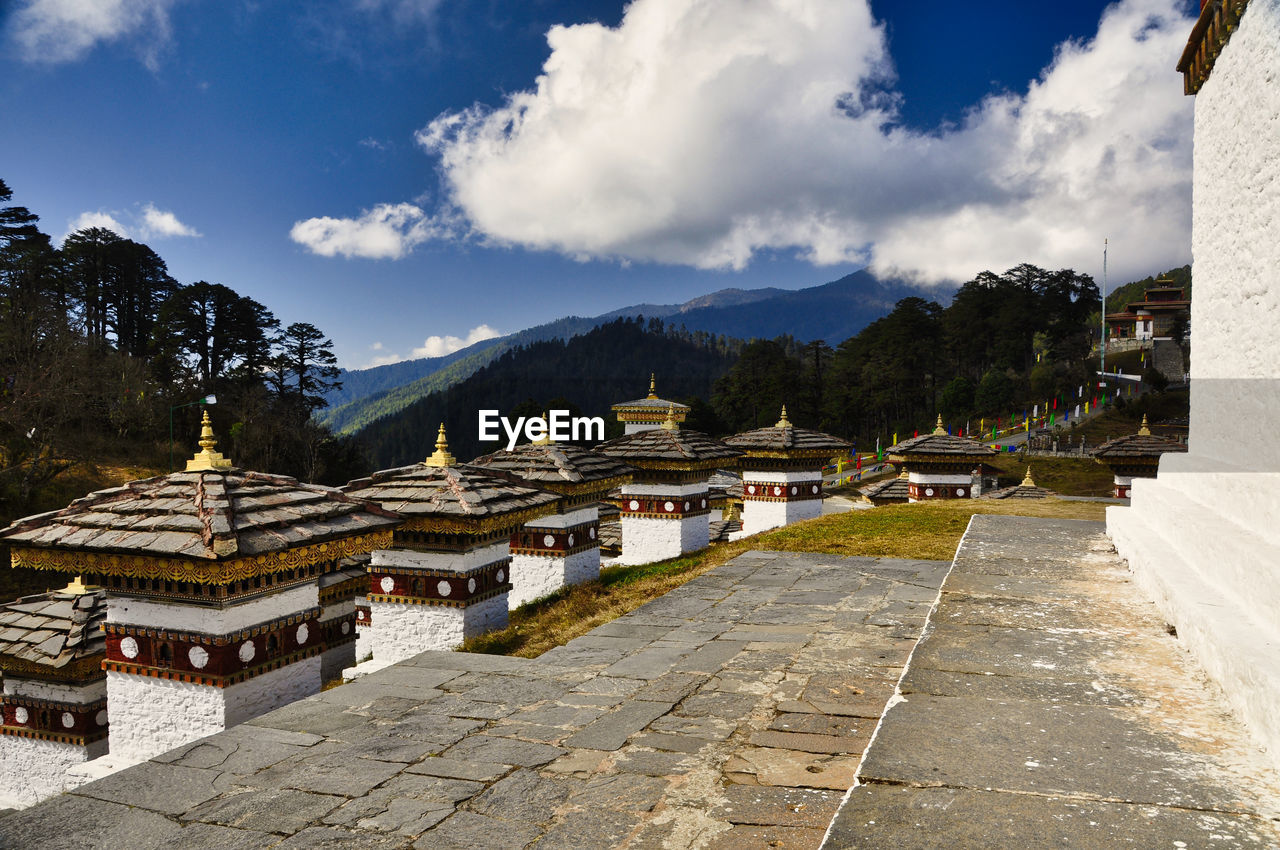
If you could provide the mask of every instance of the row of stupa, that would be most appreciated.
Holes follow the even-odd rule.
[[[704,548],[709,536],[708,479],[718,466],[743,467],[743,532],[752,533],[821,514],[823,465],[849,445],[831,436],[795,427],[787,420],[721,441],[678,426],[688,409],[657,398],[651,385],[649,397],[614,407],[629,433],[591,449],[542,441],[460,463],[450,454],[442,425],[434,453],[422,463],[375,473],[338,489],[300,483],[291,478],[239,469],[219,453],[207,411],[203,417],[200,449],[185,470],[90,494],[57,511],[25,518],[0,531],[15,566],[60,571],[77,577],[67,588],[0,606],[0,663],[5,675],[0,704],[0,802],[24,806],[317,692],[324,682],[402,660],[424,650],[453,648],[471,636],[506,626],[508,609],[599,575],[599,502],[619,487],[624,563],[648,563]]]

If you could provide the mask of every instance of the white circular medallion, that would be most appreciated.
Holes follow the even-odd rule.
[[[437,590],[441,597],[448,597],[451,592],[451,587],[448,581],[442,580],[437,584]]]
[[[707,501],[706,499],[702,499],[700,505],[700,507],[705,509],[707,506]]]
[[[393,578],[389,576],[384,576],[379,584],[384,594],[389,594],[393,592],[395,587],[395,583]]]
[[[638,511],[640,506],[638,500],[631,500],[629,503],[629,510],[634,511]]]
[[[503,570],[499,569],[496,575],[496,579],[498,583],[503,583],[505,580],[505,574]]]
[[[666,501],[664,504],[664,510],[668,512],[672,512],[676,509],[674,503],[670,501]]]
[[[775,497],[776,496],[780,496],[782,493],[782,488],[778,486],[773,487]]]
[[[341,625],[341,633],[345,635],[349,633],[351,627],[349,621],[343,621]]]
[[[555,543],[555,537],[550,534],[546,534],[543,539],[544,546],[548,548],[553,547]]]
[[[819,489],[820,489],[818,485],[813,485],[812,488],[812,492],[815,494],[819,493]]]
[[[309,636],[309,630],[307,624],[303,623],[298,628],[296,632],[296,642],[300,645],[305,644]]]
[[[202,646],[192,646],[188,652],[188,657],[191,664],[197,669],[203,669],[206,665],[209,659],[209,654]]]
[[[956,492],[957,496],[963,497],[965,494],[965,490],[962,488],[958,488]]]
[[[474,578],[470,578],[468,581],[468,592],[474,594],[476,591],[477,584]]]
[[[73,714],[69,712],[64,712],[61,717],[61,721],[64,728],[72,728],[75,724],[75,718]]]
[[[98,726],[106,726],[108,719],[108,712],[104,709],[96,713],[95,720]]]
[[[790,491],[791,495],[795,495],[799,492],[796,486],[791,486]]]
[[[127,636],[120,641],[120,651],[127,659],[132,659],[137,657],[139,650],[136,640],[131,636]]]
[[[238,656],[242,663],[249,663],[255,657],[256,651],[256,647],[253,641],[246,641],[239,647]]]
[[[597,531],[595,527],[591,527],[589,530],[589,537],[594,540],[597,535]]]
[[[14,717],[17,723],[24,724],[28,721],[28,713],[26,708],[20,706],[15,709]]]
[[[361,620],[365,620],[365,612],[362,610],[357,610],[357,619]]]
[[[756,489],[755,485],[749,485],[747,488],[748,493],[752,494],[756,494]]]
[[[926,488],[925,493],[926,496],[933,496],[935,491],[931,488]]]

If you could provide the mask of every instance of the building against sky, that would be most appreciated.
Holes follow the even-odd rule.
[[[1108,508],[1108,530],[1116,546],[1184,642],[1217,682],[1274,760],[1280,760],[1280,482],[1280,446],[1271,436],[1280,407],[1280,188],[1280,0],[1229,0],[1205,3],[1178,67],[1184,76],[1186,93],[1195,97],[1194,217],[1192,234],[1196,352],[1191,367],[1189,452],[1163,457],[1157,477],[1133,480],[1130,506]]]

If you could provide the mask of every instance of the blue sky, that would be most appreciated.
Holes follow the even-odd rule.
[[[285,322],[311,321],[332,337],[343,366],[438,353],[488,332],[509,332],[567,314],[592,315],[632,303],[679,301],[723,287],[800,287],[832,280],[860,267],[941,287],[1024,260],[1099,274],[1102,237],[1111,237],[1113,282],[1189,261],[1191,103],[1172,68],[1191,28],[1190,4],[1179,0],[1049,3],[1002,0],[979,7],[942,0],[764,0],[592,2],[465,0],[15,0],[0,11],[0,175],[57,239],[77,225],[103,222],[153,246],[179,280],[221,282],[263,302]]]

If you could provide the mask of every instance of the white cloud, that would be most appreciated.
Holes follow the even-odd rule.
[[[373,357],[370,361],[360,368],[365,369],[396,363],[406,359],[395,353],[384,353]],[[370,350],[374,352],[384,352],[385,348],[382,342],[378,341],[369,346]]]
[[[201,237],[200,233],[180,221],[173,212],[159,210],[152,204],[146,204],[143,209],[141,235],[145,238],[192,237]]]
[[[884,35],[864,0],[727,0],[713,4],[684,0],[633,0],[617,29],[589,23],[549,31],[550,56],[533,89],[512,94],[502,105],[440,115],[418,134],[419,143],[440,158],[448,209],[459,211],[472,231],[492,241],[584,257],[742,268],[761,250],[795,250],[815,264],[868,261],[877,272],[904,274],[926,283],[966,279],[984,268],[1000,270],[1019,262],[1094,270],[1104,236],[1110,236],[1117,273],[1146,273],[1189,257],[1191,106],[1172,67],[1192,26],[1178,0],[1122,0],[1105,11],[1094,40],[1065,44],[1025,95],[994,96],[975,106],[961,125],[926,133],[898,126],[891,62]],[[459,229],[418,228],[433,219],[418,206],[381,206],[357,219],[315,219],[295,225],[293,237],[319,253],[399,257],[430,236],[453,236]]]
[[[9,28],[27,62],[59,63],[77,60],[100,42],[113,42],[135,34],[145,34],[142,56],[149,67],[155,68],[158,53],[168,41],[170,34],[169,10],[176,0],[24,0],[12,15]]]
[[[126,227],[112,214],[102,211],[88,211],[82,213],[74,219],[68,222],[68,234],[77,231],[90,228],[102,228],[110,230],[122,238],[130,238],[130,230]]]
[[[472,329],[465,338],[454,336],[431,336],[426,339],[422,347],[415,348],[412,353],[413,358],[439,357],[444,356],[481,341],[494,338],[501,335],[497,330],[483,324]]]
[[[346,258],[399,259],[423,241],[444,235],[438,220],[427,216],[423,209],[411,203],[381,204],[363,212],[358,218],[319,217],[296,222],[290,232],[290,238],[317,254],[330,257],[340,254]]]
[[[201,237],[199,232],[181,222],[174,213],[158,209],[153,203],[144,205],[140,214],[122,213],[118,211],[86,211],[68,223],[68,233],[92,227],[101,227],[111,230],[121,237],[148,240],[181,237]],[[133,221],[132,225],[123,224],[121,217]]]

